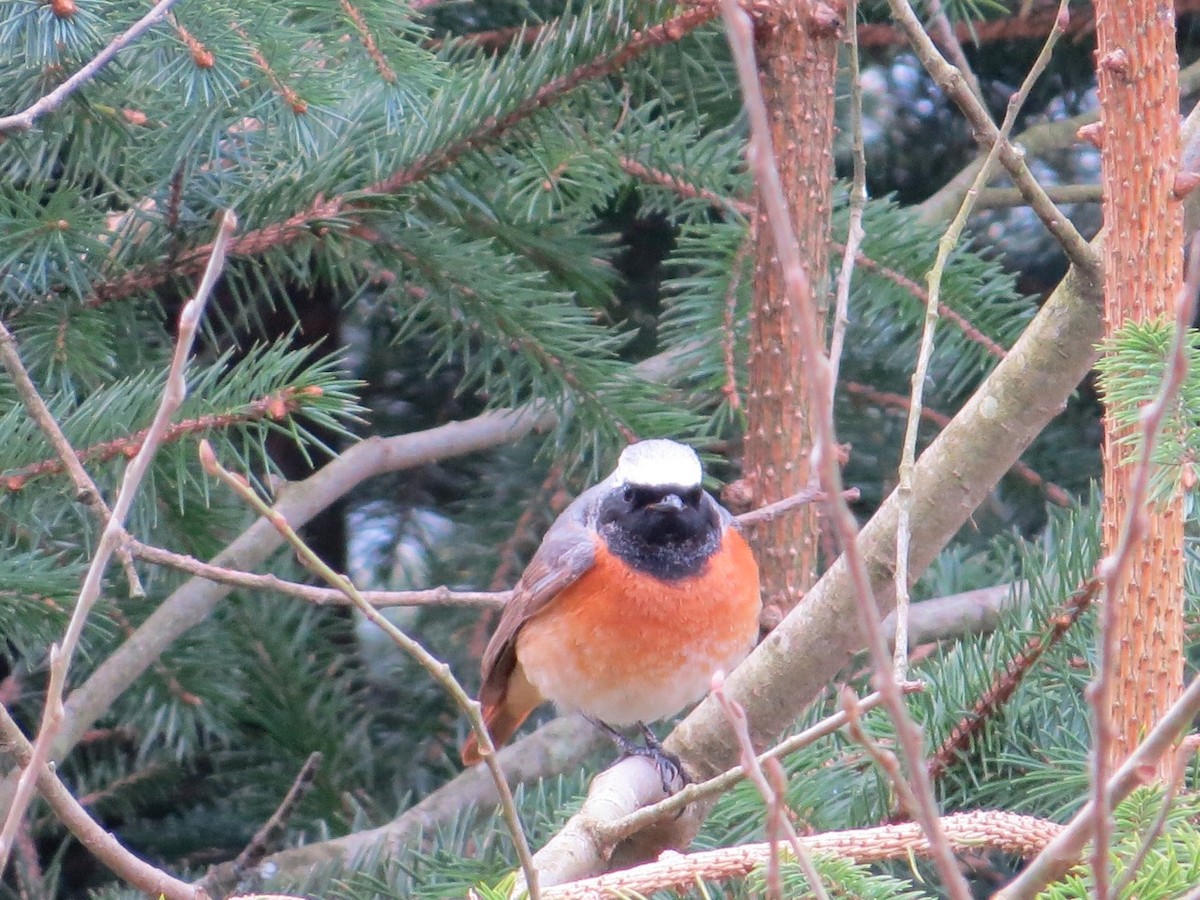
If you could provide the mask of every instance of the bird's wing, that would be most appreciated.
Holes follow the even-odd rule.
[[[485,707],[499,703],[503,698],[516,663],[516,641],[521,628],[534,616],[554,600],[560,592],[580,577],[593,565],[595,557],[595,534],[588,524],[592,498],[589,491],[576,500],[549,529],[503,610],[500,620],[483,656],[480,699]]]

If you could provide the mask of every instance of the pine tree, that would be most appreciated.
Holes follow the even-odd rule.
[[[366,589],[507,587],[556,511],[631,439],[668,435],[704,450],[715,488],[736,478],[763,428],[753,401],[767,250],[743,153],[748,132],[717,7],[614,0],[400,6],[375,0],[159,3],[160,18],[82,86],[24,119],[5,119],[51,93],[148,10],[108,0],[0,0],[0,341],[9,377],[0,381],[0,590],[1,810],[11,806],[21,750],[12,730],[35,737],[49,686],[49,646],[61,639],[128,463],[142,445],[165,384],[180,312],[212,257],[223,210],[239,220],[186,371],[189,394],[161,439],[71,663],[55,771],[94,817],[132,851],[188,882],[223,862],[214,890],[271,888],[328,896],[444,896],[501,890],[518,857],[480,772],[458,781],[459,713],[437,684],[328,593],[311,603],[266,578],[227,585],[232,570],[312,582],[275,533],[196,461],[201,438],[298,527],[341,502],[350,543],[313,522],[308,536]],[[985,502],[961,537],[917,535],[915,600],[1012,582],[1012,595],[986,633],[930,640],[913,659],[926,690],[907,701],[925,732],[929,774],[945,814],[989,808],[1064,820],[1087,798],[1088,683],[1097,640],[1092,576],[1099,554],[1095,402],[1088,387],[1034,441],[1027,458],[992,491],[979,450],[961,477]],[[860,29],[864,68],[840,73],[864,87],[868,201],[835,402],[861,519],[888,507],[927,296],[921,286],[966,183],[973,141],[950,101],[955,84],[923,71],[880,6]],[[1068,393],[1090,362],[1096,274],[1082,263],[1044,300],[1029,292],[1058,282],[1065,261],[1028,209],[991,208],[976,218],[945,269],[920,442],[926,448],[998,367],[1040,341],[1041,378]],[[818,833],[874,826],[901,814],[892,782],[841,732],[785,759],[787,804]],[[1066,189],[1095,173],[1094,156],[1068,150],[1090,102],[1090,45],[1061,43],[1017,124],[1018,142],[1039,157],[1036,177]],[[127,892],[38,800],[23,820],[0,894],[25,897]],[[1133,864],[1162,799],[1151,789],[1117,809],[1114,877],[1129,868],[1138,896],[1173,896],[1199,882],[1192,798],[1173,806],[1142,864]],[[966,50],[979,93],[996,114],[1057,18],[1039,6],[1025,17],[954,1],[932,23],[981,40]],[[565,722],[546,732],[516,804],[535,848],[560,830],[607,759]],[[464,603],[403,606],[396,618],[471,686],[487,615]],[[834,676],[858,644],[855,619],[841,615],[828,659],[804,716],[752,717],[756,739],[806,727],[840,708],[837,686],[871,690],[861,659]],[[937,876],[902,853],[893,863],[817,858],[828,889],[868,897],[926,896]],[[1167,340],[1160,331],[1120,343],[1107,394],[1127,396],[1126,415],[1154,394]],[[719,798],[696,838],[706,848],[764,837],[763,800],[745,783]],[[837,271],[851,225],[850,184],[839,183],[812,208],[833,210],[829,271]],[[916,527],[954,531],[955,484],[924,489]],[[974,856],[974,881],[1005,880],[1020,864],[1015,851]],[[278,830],[255,837],[316,752],[322,756]],[[863,736],[889,747],[897,730],[881,708],[862,714]],[[707,704],[672,739],[703,758]],[[1193,458],[1184,414],[1168,431],[1166,464]],[[20,375],[25,372],[72,449],[55,448]],[[889,541],[866,529],[871,575],[885,585]],[[789,862],[781,873],[788,896],[801,896],[806,876]],[[1027,421],[1004,393],[996,428]],[[832,146],[840,174],[851,173],[849,141]],[[810,608],[834,601],[837,566]],[[850,135],[850,107],[837,92],[839,133]],[[95,490],[70,473],[69,459],[81,461]],[[1057,884],[1054,896],[1077,896],[1083,881]],[[1068,29],[1085,33],[1086,14],[1075,10]],[[1070,207],[1087,232],[1091,206]],[[817,259],[810,277],[828,299]]]

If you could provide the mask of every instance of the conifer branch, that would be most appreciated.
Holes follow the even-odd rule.
[[[703,200],[722,212],[731,209],[750,219],[755,213],[753,206],[741,198],[730,198],[691,183],[672,172],[647,166],[627,157],[620,157],[619,163],[623,171],[644,182],[667,188],[685,199]],[[891,267],[875,261],[857,249],[854,254],[854,263],[892,282],[924,304],[928,304],[928,291],[909,277]],[[980,345],[991,355],[999,359],[1005,357],[1005,349],[974,326],[970,321],[947,305],[939,301],[938,314],[950,321],[970,340]],[[847,245],[832,239],[829,246],[845,257]]]
[[[1098,254],[1078,232],[1070,221],[1049,198],[1024,161],[1024,153],[1013,146],[1000,132],[987,110],[969,90],[962,74],[945,60],[921,25],[908,0],[888,0],[893,15],[909,39],[910,45],[934,80],[955,102],[967,118],[979,139],[988,146],[998,143],[998,158],[1027,199],[1030,206],[1061,246],[1069,261],[1083,272],[1095,275],[1100,269]]]
[[[76,498],[88,506],[103,528],[111,521],[111,513],[98,487],[84,468],[78,455],[63,432],[22,362],[14,336],[0,319],[0,359],[31,419],[36,422],[56,454],[63,470],[69,473],[75,488]],[[135,567],[127,551],[118,548],[118,557],[126,576],[132,596],[145,596]],[[10,490],[19,489],[24,480],[10,482],[6,477],[0,484]]]
[[[45,761],[35,768],[32,764],[35,750],[4,706],[0,703],[0,744],[13,753],[24,770],[33,772],[38,790],[54,812],[89,852],[112,872],[138,890],[151,896],[160,896],[169,900],[208,900],[206,891],[180,880],[134,856],[107,830],[94,820]],[[5,867],[0,864],[0,875]]]
[[[1017,92],[1010,98],[1004,119],[979,170],[958,211],[939,241],[935,261],[927,276],[928,298],[916,364],[911,379],[911,392],[896,491],[898,510],[895,583],[896,603],[896,632],[894,652],[894,666],[897,678],[902,680],[907,670],[907,622],[909,603],[909,555],[916,447],[926,378],[933,351],[933,339],[939,315],[941,288],[945,267],[965,228],[979,191],[989,180],[992,168],[1014,125],[1018,114],[1033,87],[1049,63],[1055,46],[1069,18],[1067,10],[1068,0],[1061,0],[1055,25]],[[939,5],[933,8],[935,20],[940,19],[952,46],[961,57],[962,52]],[[967,79],[977,100],[982,106],[978,84],[972,75]]]
[[[321,387],[310,386],[300,388],[288,387],[224,413],[211,413],[173,423],[167,427],[160,440],[160,444],[169,444],[191,434],[206,433],[264,420],[280,421],[301,411],[305,400],[320,396]],[[149,434],[149,427],[121,438],[117,438],[74,451],[72,455],[80,462],[103,463],[119,457],[132,458],[137,454]],[[30,480],[42,476],[63,473],[68,466],[64,458],[43,460],[0,473],[0,488],[15,493],[25,488]]]
[[[8,131],[23,131],[31,129],[38,118],[55,110],[76,91],[90,80],[125,48],[164,17],[177,0],[160,0],[145,15],[112,41],[96,56],[56,88],[22,111],[0,118],[0,135]]]
[[[1192,680],[1184,692],[1106,783],[1103,807],[1111,808],[1125,798],[1132,790],[1153,778],[1158,761],[1178,743],[1181,735],[1191,728],[1195,717],[1200,711],[1200,676]],[[1101,812],[1092,798],[1085,805],[1058,834],[1011,883],[993,895],[993,900],[1032,900],[1045,886],[1062,877],[1077,864],[1086,844],[1094,838]]]
[[[296,115],[304,115],[307,111],[307,102],[289,85],[274,70],[260,48],[241,25],[234,24],[233,29],[243,40],[252,60],[264,74],[272,87]]]
[[[766,105],[757,76],[751,18],[732,0],[721,0],[722,13],[751,125],[751,143],[748,155],[783,274],[784,286],[795,311],[806,368],[810,376],[806,384],[814,432],[812,466],[829,497],[829,515],[851,575],[859,616],[859,625],[875,668],[876,687],[884,696],[884,703],[895,725],[897,736],[909,767],[915,802],[913,811],[929,839],[937,869],[950,896],[962,900],[971,894],[942,832],[932,788],[922,762],[921,732],[909,715],[898,681],[891,677],[887,647],[864,556],[858,544],[858,525],[841,494],[842,482],[835,444],[830,369],[816,325],[817,320],[812,289],[801,260],[774,154]]]
[[[1050,632],[1044,637],[1032,637],[1025,649],[1011,660],[1005,670],[977,699],[970,712],[954,726],[943,741],[927,760],[927,767],[931,780],[939,780],[962,752],[969,748],[972,741],[984,728],[988,722],[1008,701],[1039,659],[1050,649],[1058,643],[1091,605],[1099,594],[1101,584],[1093,578],[1069,598],[1062,612],[1052,618]]]
[[[373,196],[389,195],[416,184],[455,165],[468,154],[499,139],[520,122],[547,107],[583,83],[609,75],[636,58],[656,48],[677,41],[716,16],[714,6],[693,7],[668,20],[633,33],[624,46],[580,66],[566,75],[550,80],[505,115],[485,118],[472,133],[433,149],[407,167],[382,180],[355,192],[353,201],[342,195],[329,198],[319,197],[310,206],[285,219],[242,234],[228,245],[228,254],[233,257],[249,257],[284,248],[314,234],[319,224],[332,221],[353,222],[363,201]],[[85,302],[90,308],[152,290],[170,279],[195,272],[211,253],[211,245],[203,245],[180,252],[171,263],[147,265],[94,287],[94,295]]]
[[[317,750],[309,755],[281,802],[268,819],[256,832],[248,844],[232,863],[233,876],[240,881],[250,869],[258,865],[266,855],[269,844],[286,825],[298,806],[311,789],[324,755]],[[204,886],[204,878],[197,885]]]
[[[616,896],[647,896],[658,891],[690,888],[700,879],[722,882],[747,875],[763,866],[769,858],[770,846],[762,842],[688,854],[668,854],[655,862],[545,890],[543,900],[604,900]],[[951,849],[965,853],[988,849],[1025,857],[1038,853],[1061,832],[1062,826],[1048,820],[1000,811],[978,811],[944,816],[940,821]],[[931,856],[931,847],[921,828],[911,822],[854,830],[802,836],[798,840],[811,854],[842,859],[862,864]]]
[[[448,666],[432,654],[418,641],[403,632],[369,603],[348,577],[336,572],[309,547],[284,517],[258,496],[244,476],[236,475],[221,466],[208,443],[203,440],[200,445],[200,460],[206,472],[217,477],[259,515],[273,526],[309,568],[333,586],[343,591],[356,609],[381,630],[404,652],[420,665],[447,694],[467,719],[479,743],[480,755],[495,784],[502,812],[526,877],[526,883],[531,900],[540,900],[536,870],[511,790],[496,756],[496,750],[483,717],[480,704],[471,698]]]
[[[382,79],[389,84],[395,84],[398,80],[398,76],[379,47],[374,35],[361,11],[348,0],[339,0],[340,5],[352,22],[363,44],[364,49],[375,65]]]
[[[38,776],[52,754],[52,748],[65,717],[63,701],[68,671],[88,616],[101,591],[104,573],[111,555],[118,549],[124,533],[124,522],[171,417],[183,402],[187,389],[184,373],[205,305],[223,269],[227,238],[236,229],[236,219],[231,211],[225,211],[218,225],[218,234],[208,266],[193,298],[186,303],[180,313],[175,347],[159,407],[141,448],[126,468],[119,491],[92,558],[61,645],[52,645],[50,652],[50,677],[41,721],[30,760],[19,778],[0,836],[0,872],[5,869],[15,833],[31,799]]]

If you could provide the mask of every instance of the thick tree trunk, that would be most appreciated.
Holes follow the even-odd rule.
[[[839,21],[825,4],[786,0],[782,3],[756,6],[755,33],[762,85],[771,121],[772,141],[809,280],[818,299],[825,295],[833,176],[832,140]],[[777,256],[760,199],[757,217],[757,252],[751,321],[745,472],[753,506],[761,506],[802,490],[809,485],[811,439],[797,311],[788,301]],[[817,508],[813,505],[756,528],[751,536],[761,570],[767,622],[772,625],[795,604],[816,578]]]
[[[1182,205],[1174,195],[1179,143],[1179,90],[1173,6],[1163,0],[1097,0],[1097,72],[1102,121],[1102,179],[1104,191],[1105,335],[1111,335],[1123,322],[1169,315],[1180,286],[1182,265]],[[1114,608],[1118,647],[1112,673],[1111,709],[1116,731],[1109,759],[1119,765],[1181,692],[1183,673],[1183,496],[1176,496],[1168,503],[1150,508],[1147,533],[1135,548],[1130,577]],[[1132,468],[1122,464],[1131,451],[1117,443],[1121,431],[1106,417],[1104,463],[1104,547],[1114,548],[1125,510]]]

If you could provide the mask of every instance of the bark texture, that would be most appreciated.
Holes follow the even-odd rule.
[[[1182,278],[1182,205],[1173,192],[1179,159],[1179,90],[1173,5],[1163,0],[1097,0],[1097,72],[1103,139],[1101,154],[1105,237],[1105,333],[1108,337],[1128,319],[1142,320],[1170,315]],[[1116,730],[1109,758],[1117,765],[1124,759],[1183,690],[1183,497],[1178,493],[1170,502],[1150,508],[1147,534],[1133,549],[1133,563],[1123,593],[1115,599],[1117,651],[1111,674],[1111,709]],[[1106,417],[1104,461],[1104,544],[1106,553],[1116,545],[1134,468],[1124,464],[1131,450],[1116,443],[1121,431]]]
[[[788,0],[754,6],[756,49],[778,166],[810,282],[818,299],[825,295],[833,177],[833,122],[839,22],[833,10],[823,4]],[[797,310],[787,299],[782,273],[760,197],[756,216],[758,241],[752,304],[744,469],[753,508],[801,491],[809,485],[811,440]],[[767,622],[773,624],[794,605],[815,580],[818,523],[814,504],[755,528],[751,538],[761,571]]]

